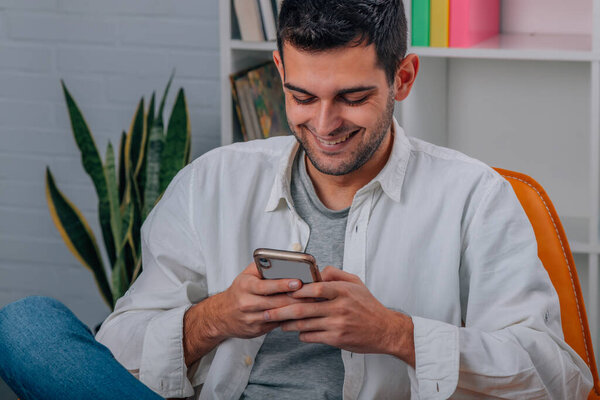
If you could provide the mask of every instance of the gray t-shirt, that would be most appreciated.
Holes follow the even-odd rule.
[[[344,372],[340,349],[328,345],[305,343],[299,341],[297,332],[286,332],[276,329],[268,334],[255,359],[247,387],[240,399],[342,399]],[[342,269],[346,223],[349,210],[332,211],[324,206],[316,194],[311,181],[306,171],[304,152],[300,151],[295,159],[292,172],[291,193],[295,208],[299,215],[310,227],[310,234],[306,251],[315,257],[320,269],[329,264]]]

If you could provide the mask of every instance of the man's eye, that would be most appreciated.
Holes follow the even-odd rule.
[[[368,96],[364,96],[364,97],[354,100],[355,99],[350,99],[343,97],[342,98],[343,102],[351,106],[356,106],[361,104],[365,102],[368,98]]]
[[[304,105],[312,103],[314,101],[314,97],[303,98],[299,98],[295,96],[292,95],[292,97],[297,104],[298,104]]]

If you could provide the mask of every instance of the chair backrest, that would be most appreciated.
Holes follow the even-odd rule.
[[[511,171],[495,168],[502,176],[510,182],[532,225],[538,244],[538,255],[547,271],[559,297],[562,323],[565,340],[586,362],[590,368],[594,381],[594,386],[588,398],[593,399],[600,399],[600,385],[582,293],[572,254],[564,230],[553,205],[544,189],[537,182],[527,175]]]

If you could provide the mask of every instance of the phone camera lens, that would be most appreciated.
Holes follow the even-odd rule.
[[[261,267],[266,268],[270,268],[270,263],[268,259],[266,258],[259,258],[259,262],[261,266]]]

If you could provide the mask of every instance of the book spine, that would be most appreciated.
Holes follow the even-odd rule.
[[[248,114],[250,122],[249,139],[263,139],[262,129],[259,122],[256,108],[255,107],[252,91],[249,78],[246,76],[242,81],[243,100],[245,103],[248,110]]]
[[[231,90],[233,101],[241,131],[244,141],[248,141],[248,137],[244,120],[242,113],[241,107],[241,103],[236,86],[235,80],[233,76],[230,76],[230,80]]]
[[[276,40],[276,32],[275,15],[273,9],[271,0],[260,0],[260,6],[266,39],[270,41]]]
[[[431,0],[430,9],[430,45],[433,47],[448,47],[449,43],[449,0]]]
[[[236,100],[236,109],[242,131],[243,136],[245,141],[251,140],[253,137],[251,130],[251,126],[250,113],[245,97],[244,89],[243,84],[243,79],[247,79],[243,77],[233,80],[235,89],[234,100]]]
[[[240,30],[241,39],[245,41],[264,41],[265,39],[258,0],[234,0],[234,8]]]
[[[430,0],[412,0],[412,46],[429,46],[430,40]]]
[[[499,30],[500,5],[499,0],[450,0],[450,32],[449,43],[450,47],[471,47],[498,34]]]

